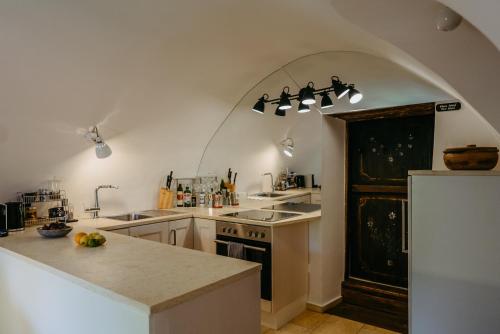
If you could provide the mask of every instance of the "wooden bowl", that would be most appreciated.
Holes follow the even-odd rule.
[[[498,161],[498,148],[494,147],[478,147],[475,145],[469,145],[465,147],[451,148],[444,150],[444,164],[451,170],[489,170],[494,169]]]

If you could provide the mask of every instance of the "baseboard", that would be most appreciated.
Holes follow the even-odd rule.
[[[322,305],[309,302],[306,305],[307,309],[316,312],[323,313],[332,308],[338,305],[342,302],[342,296],[338,296],[327,302],[323,304]]]
[[[261,310],[261,324],[272,329],[277,330],[286,324],[294,318],[303,312],[306,308],[306,296],[298,299],[284,307],[277,312],[273,313],[266,312]]]

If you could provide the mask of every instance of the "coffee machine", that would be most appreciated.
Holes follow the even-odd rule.
[[[24,230],[25,226],[24,217],[24,207],[22,202],[8,202],[4,204],[1,204],[0,231],[8,232],[9,231],[19,231]]]
[[[4,237],[8,236],[8,232],[7,219],[8,219],[7,212],[7,206],[4,204],[0,203],[0,237]]]

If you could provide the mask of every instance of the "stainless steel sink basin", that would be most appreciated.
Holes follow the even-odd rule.
[[[121,215],[106,217],[109,219],[111,219],[123,221],[134,221],[143,219],[152,218],[152,216],[143,214],[141,213],[128,213],[130,214],[125,214]]]
[[[266,197],[270,198],[281,197],[285,195],[277,193],[269,192],[260,192],[262,193],[257,193],[250,196],[262,197]]]

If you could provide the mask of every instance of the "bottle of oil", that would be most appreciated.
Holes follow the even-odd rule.
[[[184,197],[184,193],[183,189],[182,184],[179,183],[178,187],[177,188],[177,207],[183,207],[184,205],[183,199]]]
[[[191,207],[192,193],[189,187],[190,186],[186,186],[186,191],[185,189],[184,194],[183,201],[184,207]]]

